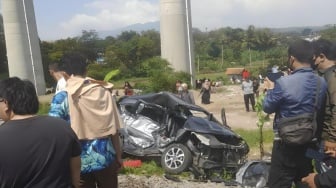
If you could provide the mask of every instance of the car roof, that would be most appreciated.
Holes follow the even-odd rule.
[[[165,91],[165,92],[152,93],[141,95],[137,95],[129,96],[122,98],[119,100],[119,104],[134,104],[138,102],[140,100],[144,101],[148,103],[152,103],[165,107],[172,109],[176,108],[178,106],[182,106],[192,110],[202,111],[208,113],[206,114],[210,114],[205,109],[197,105],[190,104],[186,102],[181,99],[176,95],[170,92]]]

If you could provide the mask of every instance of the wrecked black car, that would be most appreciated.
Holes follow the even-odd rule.
[[[123,97],[119,99],[118,105],[124,125],[120,130],[120,134],[123,152],[135,156],[140,156],[161,157],[161,164],[166,173],[177,174],[190,169],[195,175],[205,177],[209,176],[212,172],[230,172],[235,173],[246,161],[249,148],[246,142],[226,125],[226,121],[222,124],[210,113],[201,107],[196,105],[188,104],[173,94],[168,92],[155,93],[135,96]]]

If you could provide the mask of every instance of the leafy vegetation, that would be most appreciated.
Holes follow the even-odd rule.
[[[259,150],[260,143],[260,139],[259,137],[260,133],[259,129],[252,130],[240,129],[236,129],[235,132],[245,139],[249,146],[250,146],[251,150],[255,150],[257,149]],[[273,140],[273,130],[271,129],[264,129],[263,132],[263,143],[266,144],[272,144]]]
[[[49,111],[50,107],[50,103],[48,102],[41,102],[39,105],[39,109],[38,114],[41,115],[47,115]]]
[[[71,51],[78,51],[86,55],[89,64],[88,71],[88,75],[96,79],[103,80],[108,73],[113,70],[119,70],[121,73],[113,77],[111,81],[115,82],[137,78],[149,78],[149,80],[155,80],[161,72],[165,78],[159,79],[165,83],[160,84],[152,82],[148,84],[143,82],[139,83],[140,88],[147,91],[151,90],[168,89],[167,84],[171,83],[175,74],[174,70],[171,70],[170,63],[160,58],[161,53],[160,38],[160,33],[154,30],[144,31],[140,33],[133,31],[125,31],[116,37],[109,36],[103,39],[99,37],[95,30],[83,30],[80,36],[52,41],[41,41],[40,45],[43,65],[47,87],[54,85],[54,81],[50,76],[47,71],[49,63],[59,60],[64,53]],[[290,41],[299,38],[311,37],[317,31],[307,28],[292,32],[287,31],[277,32],[267,28],[257,28],[252,25],[246,29],[226,27],[204,32],[196,28],[193,29],[194,53],[196,72],[196,78],[203,78],[202,75],[210,73],[224,73],[227,67],[246,67],[251,72],[252,76],[256,76],[261,73],[265,75],[267,67],[276,64],[281,67],[286,66],[287,54],[287,47]],[[8,76],[8,71],[2,18],[0,15],[0,71],[1,75]],[[321,37],[332,40],[336,40],[336,29],[332,25],[320,31]],[[220,77],[211,80],[226,80],[224,75]],[[186,83],[190,83],[190,79],[186,79]]]
[[[257,124],[259,132],[259,143],[260,157],[263,158],[264,154],[264,132],[263,127],[265,122],[270,120],[269,117],[269,115],[263,112],[263,108],[262,106],[265,95],[263,94],[261,94],[257,99],[255,107],[257,112],[257,115],[258,119]]]

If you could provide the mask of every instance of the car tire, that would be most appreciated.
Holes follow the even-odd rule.
[[[188,169],[192,162],[192,155],[188,148],[182,144],[172,144],[166,148],[163,153],[161,157],[161,165],[166,172],[169,173],[174,174],[178,174]]]

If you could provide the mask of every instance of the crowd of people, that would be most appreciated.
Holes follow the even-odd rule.
[[[118,187],[118,172],[122,166],[121,151],[118,134],[121,122],[115,98],[111,92],[113,84],[93,79],[86,76],[87,66],[85,58],[81,54],[73,52],[64,54],[60,61],[50,64],[49,73],[57,82],[57,89],[52,99],[48,116],[37,115],[39,108],[39,102],[34,85],[29,81],[14,77],[0,80],[0,117],[4,122],[0,127],[0,187],[64,187],[103,188]],[[268,187],[276,188],[291,187],[294,183],[297,188],[329,188],[336,187],[336,82],[336,43],[322,39],[312,42],[301,40],[294,41],[288,48],[288,61],[289,73],[273,78],[270,74],[263,79],[266,90],[263,105],[264,112],[269,114],[275,113],[273,129],[274,137],[268,183]],[[317,129],[311,142],[299,145],[290,145],[284,141],[279,133],[280,123],[284,118],[296,117],[302,114],[315,114]],[[255,97],[259,97],[260,79],[252,78],[249,72],[244,68],[242,87],[246,112],[255,111]],[[195,99],[187,84],[179,80],[176,83],[176,96],[188,103],[195,104]],[[195,84],[200,91],[202,104],[209,104],[211,95],[211,82],[208,78]],[[126,81],[124,87],[124,95],[133,95],[132,87],[130,83]],[[317,158],[308,154],[308,150],[314,150],[324,158]]]

